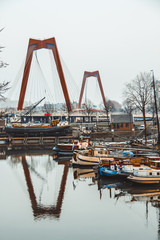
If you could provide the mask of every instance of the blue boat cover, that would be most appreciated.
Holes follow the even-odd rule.
[[[133,152],[129,151],[123,151],[123,155],[126,156],[133,156],[134,155]]]

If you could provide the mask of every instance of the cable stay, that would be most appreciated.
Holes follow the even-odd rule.
[[[14,79],[11,80],[11,85],[10,89],[6,92],[6,98],[11,100],[13,101],[15,101],[13,100],[18,101],[17,96],[19,96],[20,89],[22,76],[23,76],[23,72],[25,61],[25,59],[23,59],[22,63],[17,73],[17,74]]]
[[[49,87],[44,74],[41,67],[40,63],[38,59],[37,52],[35,52],[33,56],[33,58],[31,68],[26,91],[25,100],[25,106],[27,103],[31,104],[31,102],[36,102],[38,98],[39,99],[43,98],[45,95],[46,100],[50,101],[48,102],[53,102],[53,97],[50,91],[50,87]]]
[[[35,57],[38,68],[38,71],[39,69],[41,76],[42,74],[43,82],[42,80],[43,84],[44,89],[43,89],[45,93],[46,98],[50,99],[51,102],[54,102],[54,98],[50,90],[51,89],[48,84],[48,83],[44,74],[41,67],[37,54],[37,52],[35,52]],[[38,90],[38,85],[37,88]],[[49,52],[51,52],[50,50]]]
[[[84,103],[88,104],[86,103],[88,103],[87,92],[88,86],[87,88],[88,84],[88,78],[86,81],[85,92],[85,96]]]
[[[97,95],[100,96],[100,92],[98,87],[98,81],[96,81],[96,85],[95,85],[94,99],[97,99]],[[96,103],[94,102],[93,105],[96,105],[97,106],[97,100]],[[97,93],[99,93],[97,94]],[[98,92],[97,91],[98,91]],[[99,104],[100,105],[100,104]]]
[[[63,67],[64,72],[67,85],[70,97],[72,102],[75,101],[79,102],[78,101],[78,97],[80,93],[80,89],[76,82],[72,76],[72,75],[64,60],[60,54],[61,60]]]
[[[55,103],[64,103],[65,101],[64,96],[62,91],[62,87],[61,86],[60,81],[57,70],[55,64],[52,52],[50,50],[49,52],[50,61],[51,71],[51,79],[52,77],[51,85],[54,93],[55,99]]]
[[[27,162],[28,167],[31,171],[32,172],[36,175],[34,176],[36,176],[45,183],[47,183],[47,180],[42,176],[41,175],[39,172],[28,163]]]

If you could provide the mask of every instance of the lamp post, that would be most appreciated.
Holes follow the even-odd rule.
[[[157,105],[156,95],[155,86],[154,72],[155,71],[151,70],[152,74],[152,80],[153,78],[152,82],[154,95],[155,108],[156,116],[157,127],[158,135],[158,145],[160,145],[160,141],[159,126],[158,112]]]
[[[134,139],[135,135],[135,130],[136,129],[132,128],[132,136]]]
[[[114,129],[111,129],[112,137],[112,142],[114,142]]]

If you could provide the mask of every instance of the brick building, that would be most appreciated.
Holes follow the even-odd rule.
[[[112,119],[110,119],[111,125],[111,129],[113,129],[115,131],[131,131],[134,127],[133,119],[133,115],[132,114],[122,113],[113,113],[115,114],[111,114],[110,118]]]

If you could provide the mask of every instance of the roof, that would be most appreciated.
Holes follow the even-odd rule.
[[[133,123],[133,115],[131,114],[132,115],[125,113],[119,113],[115,114],[111,114],[111,123],[130,123],[132,121]]]

